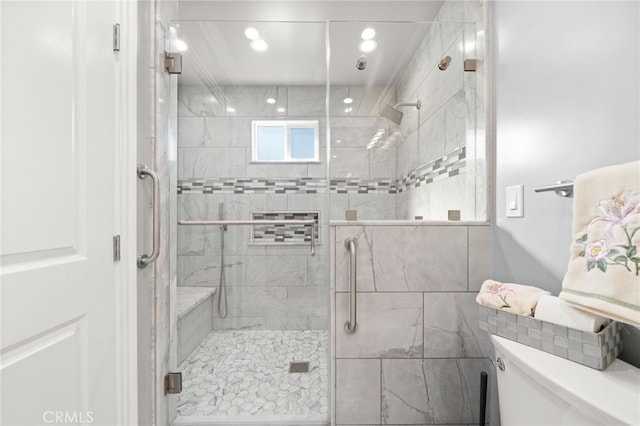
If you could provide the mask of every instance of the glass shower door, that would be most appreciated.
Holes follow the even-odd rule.
[[[177,421],[196,418],[216,424],[236,419],[248,422],[327,421],[328,413],[329,240],[325,120],[325,23],[175,22],[177,37],[189,47],[183,54],[183,73],[178,80],[178,218],[177,353],[178,369],[183,374],[183,391],[177,402]]]

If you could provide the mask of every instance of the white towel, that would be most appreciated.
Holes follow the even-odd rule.
[[[563,281],[563,290],[558,297],[579,308],[606,317],[632,324],[640,324],[640,161],[595,170],[577,176],[574,185],[573,222],[573,239],[568,269]]]
[[[476,298],[477,303],[490,307],[503,310],[521,315],[530,316],[535,312],[536,305],[541,295],[550,293],[546,291],[532,286],[509,283],[503,283],[492,280],[486,280],[482,285],[480,290]]]
[[[535,318],[544,321],[565,326],[574,329],[598,333],[602,327],[607,324],[607,319],[597,315],[583,311],[574,307],[557,297],[549,295],[542,295],[539,299],[536,307]]]

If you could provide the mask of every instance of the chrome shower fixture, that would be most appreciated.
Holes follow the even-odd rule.
[[[356,64],[356,69],[361,70],[361,71],[365,69],[367,65],[367,57],[364,55],[362,55],[357,59]]]
[[[439,62],[438,67],[441,70],[446,70],[450,64],[450,63],[452,59],[450,56],[446,56]]]
[[[421,102],[419,99],[414,103],[399,103],[391,107],[390,105],[386,105],[381,109],[379,113],[390,120],[399,125],[403,117],[403,113],[396,108],[404,106],[409,106],[416,107],[417,110],[420,110],[421,106]]]

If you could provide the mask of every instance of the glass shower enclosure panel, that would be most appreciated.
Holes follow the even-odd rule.
[[[329,26],[331,61],[329,77],[331,98],[329,111],[331,135],[331,219],[335,221],[380,220],[484,220],[486,216],[484,149],[484,137],[477,141],[477,134],[484,134],[484,110],[477,92],[484,87],[484,71],[478,69],[483,53],[477,45],[477,26],[473,23],[441,22],[408,23],[404,22],[331,22]]]
[[[176,36],[183,44],[183,71],[178,80],[178,215],[177,362],[183,377],[183,391],[178,397],[176,422],[195,419],[221,424],[238,418],[249,423],[328,421],[329,221],[326,149],[326,99],[325,22],[175,22]]]

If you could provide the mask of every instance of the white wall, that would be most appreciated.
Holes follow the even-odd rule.
[[[640,7],[638,2],[501,2],[493,3],[493,46],[495,81],[496,179],[496,222],[493,241],[494,256],[493,275],[495,279],[535,285],[557,294],[567,265],[571,238],[572,198],[560,198],[553,193],[534,193],[533,188],[565,179],[573,179],[577,174],[596,168],[637,160],[640,156],[640,68]],[[525,184],[524,218],[505,218],[505,186]],[[640,344],[633,342],[635,336],[640,343],[640,331],[626,338],[624,358],[640,365]]]

